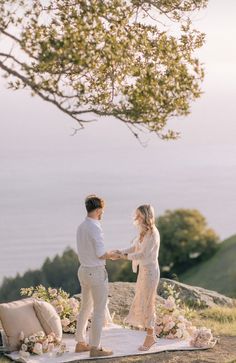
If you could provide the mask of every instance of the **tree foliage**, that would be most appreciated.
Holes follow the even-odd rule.
[[[21,299],[20,289],[43,284],[45,287],[60,288],[72,295],[80,292],[80,286],[77,274],[79,265],[77,253],[72,248],[67,248],[61,256],[57,255],[52,259],[47,258],[40,269],[34,270],[29,270],[22,275],[18,274],[14,277],[5,277],[0,288],[0,302],[13,301],[11,300]],[[107,268],[109,277],[109,281],[136,281],[136,275],[132,272],[130,261],[119,260],[113,261],[107,260]]]
[[[56,255],[53,259],[47,258],[44,263],[41,269],[35,270],[29,270],[22,275],[18,274],[16,277],[4,278],[2,285],[0,288],[0,302],[10,301],[22,298],[20,293],[20,289],[28,287],[35,286],[42,284],[46,287],[61,288],[66,291],[72,295],[80,291],[80,287],[77,275],[78,267],[79,266],[77,254],[71,249],[67,248],[61,256]]]
[[[208,0],[31,0],[0,0],[0,67],[8,81],[9,88],[16,90],[24,88],[30,89],[32,93],[53,104],[63,112],[78,122],[78,129],[84,127],[86,123],[93,121],[94,116],[111,116],[125,123],[136,137],[142,129],[153,132],[162,138],[175,138],[179,135],[172,130],[167,130],[167,122],[171,117],[189,114],[190,102],[201,96],[200,85],[203,78],[203,67],[194,54],[195,50],[203,45],[205,35],[193,28],[190,16],[193,12],[206,7]]]
[[[161,238],[160,252],[159,259],[161,268],[163,273],[167,272],[168,275],[184,273],[189,268],[203,260],[211,257],[218,247],[219,238],[215,232],[207,226],[206,218],[197,210],[185,209],[178,209],[173,211],[167,210],[164,215],[160,216],[157,221],[157,226],[159,230]]]

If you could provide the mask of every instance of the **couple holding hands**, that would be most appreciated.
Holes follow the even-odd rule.
[[[158,258],[160,239],[159,233],[155,225],[155,218],[153,206],[147,205],[141,205],[136,209],[134,217],[134,222],[138,229],[137,237],[132,242],[131,246],[125,249],[110,251],[106,251],[104,241],[103,231],[100,223],[104,210],[105,205],[104,200],[95,195],[91,195],[86,198],[85,203],[87,214],[86,218],[79,226],[77,230],[77,248],[80,265],[78,272],[78,276],[81,288],[81,308],[77,318],[77,324],[75,337],[76,343],[75,352],[79,352],[90,351],[90,357],[109,356],[114,353],[107,348],[101,347],[101,336],[108,296],[108,275],[105,266],[106,259],[110,259],[114,260],[122,258],[132,261],[132,266],[133,272],[137,272],[137,267],[139,266],[138,275],[135,290],[135,295],[128,315],[123,321],[133,326],[143,329],[147,332],[144,342],[138,349],[148,351],[152,345],[156,343],[154,328],[156,315],[155,314],[155,306],[156,292],[160,277]],[[89,343],[86,342],[86,333],[88,322],[92,312],[92,321],[89,333]]]

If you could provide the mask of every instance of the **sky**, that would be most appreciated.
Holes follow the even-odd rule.
[[[6,89],[4,78],[0,80],[0,265],[4,266],[2,274],[9,275],[31,268],[39,266],[47,255],[51,256],[63,251],[66,245],[75,246],[74,237],[76,226],[84,217],[83,199],[86,195],[94,192],[102,195],[107,201],[107,206],[104,223],[108,247],[125,247],[133,235],[132,214],[134,209],[138,204],[147,203],[153,204],[158,216],[167,209],[184,208],[197,208],[205,215],[210,225],[224,238],[236,233],[235,217],[236,207],[236,123],[235,116],[236,82],[236,29],[235,21],[236,9],[236,0],[227,0],[227,4],[220,0],[211,0],[207,9],[195,16],[194,23],[198,29],[206,33],[206,43],[199,53],[199,58],[205,65],[205,79],[202,86],[204,93],[191,107],[191,115],[173,120],[170,124],[182,134],[181,139],[176,141],[162,141],[155,136],[143,136],[149,140],[147,148],[143,148],[124,125],[113,119],[101,119],[71,137],[75,122],[51,105],[31,95],[27,90],[14,92]],[[7,262],[15,251],[21,251],[11,264]]]

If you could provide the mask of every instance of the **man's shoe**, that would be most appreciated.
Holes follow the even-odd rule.
[[[113,355],[113,351],[108,349],[102,348],[93,348],[95,347],[91,348],[90,353],[90,357],[97,357],[108,356]]]
[[[78,342],[75,347],[75,352],[78,353],[83,352],[90,351],[91,347],[90,345],[86,343]]]

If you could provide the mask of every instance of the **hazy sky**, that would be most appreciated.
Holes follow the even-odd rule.
[[[206,43],[199,53],[201,61],[205,63],[206,76],[203,85],[204,95],[192,105],[192,113],[188,117],[174,120],[171,125],[182,132],[182,138],[178,141],[164,142],[155,137],[151,137],[147,148],[142,148],[124,125],[117,121],[110,119],[99,120],[74,136],[70,136],[75,123],[51,105],[36,98],[31,98],[28,91],[13,92],[4,87],[5,79],[0,79],[0,216],[0,235],[1,251],[8,254],[18,235],[21,247],[25,238],[31,240],[47,235],[55,240],[57,236],[74,236],[74,228],[83,216],[82,204],[84,195],[93,192],[101,193],[108,201],[107,218],[104,222],[109,240],[113,236],[116,243],[122,238],[130,237],[130,216],[133,209],[137,204],[144,202],[153,203],[159,214],[168,208],[172,209],[180,207],[197,208],[206,216],[210,224],[224,238],[236,232],[235,216],[236,210],[236,118],[235,114],[236,94],[236,0],[211,0],[207,9],[197,16],[195,20],[196,27],[207,34]],[[54,246],[50,251],[51,256],[68,244],[64,241],[60,247]],[[117,232],[115,221],[118,217],[122,234]],[[69,221],[65,227],[61,222],[62,218]],[[18,269],[25,269],[28,265],[24,262]],[[122,240],[119,245],[125,245],[126,241]],[[41,261],[48,251],[41,255]],[[69,245],[75,243],[71,238]]]

